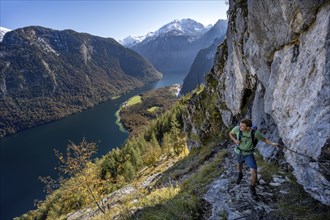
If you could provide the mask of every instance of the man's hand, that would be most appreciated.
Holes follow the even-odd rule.
[[[235,138],[234,134],[230,133],[229,134],[229,135],[231,139],[235,144],[239,145],[240,141]]]
[[[279,144],[277,143],[272,142],[268,139],[264,139],[266,140],[264,142],[269,145],[275,146],[279,146]]]

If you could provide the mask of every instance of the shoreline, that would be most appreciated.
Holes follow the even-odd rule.
[[[129,132],[124,126],[122,122],[121,123],[120,111],[122,107],[122,104],[120,107],[115,113],[116,120],[115,123],[119,128],[120,131],[124,133],[129,133]]]

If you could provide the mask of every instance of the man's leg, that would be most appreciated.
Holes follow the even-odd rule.
[[[242,172],[243,166],[242,164],[243,162],[242,158],[243,159],[241,155],[235,153],[235,155],[237,162],[237,166],[238,174],[236,182],[237,185],[240,184],[241,180],[243,176]]]
[[[242,170],[243,167],[242,164],[237,164],[238,174],[236,182],[237,185],[240,184],[242,177],[243,177]]]
[[[251,176],[249,188],[251,195],[254,200],[258,200],[258,196],[257,196],[255,187],[257,182],[257,167],[255,159],[253,154],[252,154],[248,156],[247,156],[246,160],[248,165],[250,168]]]
[[[237,169],[239,173],[242,173],[243,166],[241,166],[243,165],[238,163],[237,165]]]
[[[257,169],[255,169],[251,168],[250,170],[251,174],[250,185],[255,186],[257,181]]]

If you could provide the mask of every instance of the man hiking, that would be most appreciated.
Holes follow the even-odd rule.
[[[234,148],[235,156],[237,162],[238,176],[236,184],[239,184],[243,176],[242,171],[244,161],[250,167],[251,176],[249,188],[251,195],[254,200],[258,200],[258,196],[257,196],[255,187],[257,180],[257,166],[255,158],[253,153],[256,142],[254,141],[260,140],[270,145],[274,146],[278,146],[278,144],[272,142],[266,138],[257,130],[252,128],[252,121],[249,119],[243,119],[240,123],[240,125],[235,127],[230,131],[229,135],[231,139],[236,145],[235,150]]]

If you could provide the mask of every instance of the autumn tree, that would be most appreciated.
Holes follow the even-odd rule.
[[[96,152],[97,148],[95,143],[88,143],[84,138],[78,145],[71,142],[66,148],[66,153],[64,154],[55,149],[55,155],[59,161],[59,167],[55,168],[59,171],[59,176],[58,180],[54,180],[49,177],[41,177],[40,180],[46,184],[46,189],[48,194],[52,193],[52,191],[58,187],[67,192],[65,195],[72,195],[68,197],[76,197],[73,195],[80,195],[77,197],[82,197],[82,195],[86,195],[90,201],[94,202],[103,213],[106,213],[99,202],[103,190],[102,187],[104,185],[102,181],[97,175],[97,166],[91,162],[91,158]]]

